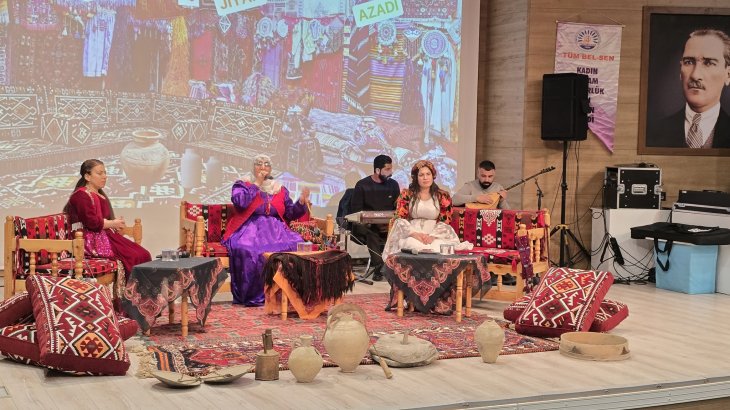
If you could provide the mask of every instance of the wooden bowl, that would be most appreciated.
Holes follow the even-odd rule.
[[[604,333],[586,332],[570,332],[562,335],[561,337],[559,350],[561,354],[570,357],[583,360],[606,361],[624,360],[630,357],[630,352],[627,339],[623,337]]]

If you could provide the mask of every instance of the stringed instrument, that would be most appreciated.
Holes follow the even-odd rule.
[[[491,193],[486,193],[492,201],[488,204],[484,203],[476,202],[465,203],[465,208],[476,209],[496,209],[499,203],[500,197],[499,192],[495,192]],[[537,177],[541,175],[555,170],[555,166],[551,166],[543,169],[541,171],[503,189],[506,191],[508,191],[523,184],[528,181]]]

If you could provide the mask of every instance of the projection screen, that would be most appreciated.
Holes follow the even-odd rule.
[[[431,159],[438,168],[437,184],[452,192],[474,175],[479,2],[456,0],[391,0],[403,7],[400,16],[358,26],[352,9],[359,4],[382,3],[353,0],[268,0],[265,5],[220,16],[212,0],[9,0],[0,2],[0,206],[4,215],[37,216],[61,212],[78,179],[80,163],[92,157],[104,161],[108,175],[106,190],[117,213],[129,221],[142,218],[145,246],[155,255],[163,248],[178,247],[179,202],[229,203],[232,182],[252,172],[252,158],[260,152],[272,156],[274,174],[296,198],[304,187],[310,188],[314,214],[334,213],[345,189],[372,172],[372,159],[381,152],[394,158],[395,178],[403,188],[408,185],[410,168],[419,158]]]

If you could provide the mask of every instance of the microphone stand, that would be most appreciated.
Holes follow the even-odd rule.
[[[542,209],[541,202],[544,195],[539,185],[538,180],[536,177],[535,182],[535,183],[537,187],[537,208],[538,210]]]

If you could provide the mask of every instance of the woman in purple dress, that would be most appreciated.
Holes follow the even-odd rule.
[[[254,160],[253,181],[239,180],[234,183],[232,190],[232,201],[236,211],[229,222],[222,242],[229,254],[231,285],[234,304],[242,304],[246,306],[260,306],[264,304],[263,253],[270,252],[294,251],[303,238],[288,228],[288,222],[298,218],[306,213],[309,194],[309,190],[304,187],[300,199],[295,203],[290,199],[288,190],[271,177],[271,159],[265,155],[258,155]]]

